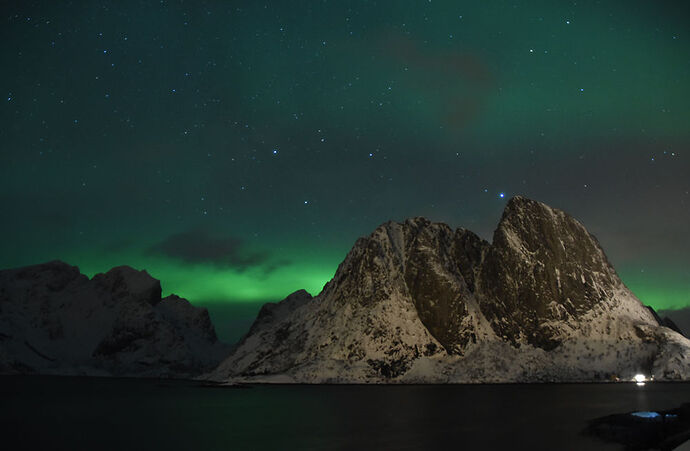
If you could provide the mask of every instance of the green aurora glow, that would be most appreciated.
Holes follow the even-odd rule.
[[[123,264],[146,270],[161,281],[165,293],[176,293],[216,311],[237,305],[240,317],[301,287],[316,295],[330,278],[355,241],[385,221],[420,216],[470,229],[489,240],[507,199],[519,193],[569,212],[596,235],[624,281],[643,302],[657,309],[690,307],[690,129],[690,43],[688,2],[661,1],[553,2],[416,1],[288,2],[113,2],[99,0],[85,4],[43,1],[2,3],[0,10],[6,21],[0,32],[0,85],[5,88],[0,106],[0,206],[0,267],[8,268],[61,258],[89,275]]]

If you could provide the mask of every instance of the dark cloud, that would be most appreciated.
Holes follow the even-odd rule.
[[[426,93],[427,97],[435,99],[438,103],[438,112],[443,122],[452,127],[463,128],[481,114],[495,84],[495,76],[490,69],[487,61],[478,55],[467,51],[437,49],[433,50],[421,45],[416,41],[399,33],[384,34],[380,41],[381,53],[398,64],[408,68],[415,79],[411,84]]]
[[[239,272],[252,268],[259,268],[265,273],[272,272],[289,263],[284,260],[275,261],[268,252],[248,249],[243,240],[235,237],[217,235],[203,229],[196,228],[169,236],[149,249],[151,253],[162,255],[189,263],[198,264],[210,264],[233,269]]]

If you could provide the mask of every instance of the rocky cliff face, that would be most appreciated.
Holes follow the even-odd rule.
[[[207,310],[191,306],[188,301],[173,295],[161,299],[161,284],[146,273],[124,266],[114,268],[104,274],[98,274],[90,280],[79,272],[78,268],[58,261],[23,268],[0,271],[0,373],[74,374],[130,376],[189,377],[214,368],[230,350],[218,341]]]
[[[482,265],[478,288],[482,298],[482,311],[498,335],[514,344],[524,341],[537,347],[549,350],[558,346],[564,339],[561,323],[574,323],[604,301],[614,300],[614,290],[625,289],[595,238],[578,222],[561,211],[552,209],[541,203],[525,199],[515,199],[508,203]]]
[[[256,381],[309,382],[490,382],[603,380],[618,377],[626,379],[640,372],[662,379],[690,379],[690,341],[658,323],[656,319],[622,283],[598,243],[579,222],[563,212],[520,196],[509,200],[491,244],[466,229],[453,230],[446,225],[418,218],[383,224],[368,237],[359,239],[338,269],[334,277],[314,299],[303,290],[264,310],[235,351],[208,378],[219,380],[234,379]]]

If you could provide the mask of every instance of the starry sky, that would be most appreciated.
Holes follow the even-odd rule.
[[[0,53],[0,202],[2,206],[0,267],[7,268],[61,258],[91,275],[124,263],[145,270],[162,281],[164,293],[174,292],[210,309],[222,338],[233,339],[242,334],[263,301],[275,301],[302,287],[316,295],[355,241],[386,220],[420,216],[471,229],[489,241],[507,200],[516,193],[528,196],[573,214],[595,234],[626,284],[646,303],[662,310],[690,306],[690,43],[688,6],[682,1],[272,1],[53,1],[1,2]]]

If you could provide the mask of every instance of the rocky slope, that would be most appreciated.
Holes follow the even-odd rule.
[[[218,341],[207,311],[193,306],[187,301],[174,295],[161,299],[161,284],[143,271],[138,271],[126,266],[116,267],[104,274],[98,274],[90,280],[75,267],[59,261],[15,269],[0,271],[0,373],[70,374],[169,377],[190,377],[214,368],[229,352],[229,348]]]
[[[471,232],[420,218],[383,224],[368,237],[358,239],[332,279],[315,299],[301,290],[280,303],[265,306],[253,326],[234,351],[208,378],[267,382],[360,383],[582,381],[615,379],[629,380],[638,372],[669,380],[690,379],[690,340],[661,325],[649,310],[624,286],[595,238],[576,220],[559,210],[522,197],[510,199],[490,244]]]

